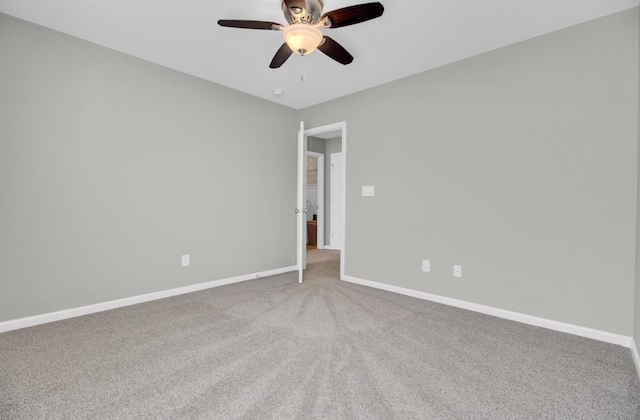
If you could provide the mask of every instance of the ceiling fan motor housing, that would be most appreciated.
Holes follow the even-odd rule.
[[[319,27],[333,29],[356,24],[380,17],[384,11],[383,5],[378,2],[365,3],[341,8],[322,14],[323,6],[323,0],[282,0],[282,10],[289,25],[285,26],[279,23],[265,21],[247,20],[236,20],[222,19],[218,21],[219,25],[225,27],[261,30],[282,31],[285,42],[280,47],[273,58],[269,66],[273,69],[278,68],[294,53],[301,55],[306,55],[318,49],[330,58],[341,64],[345,65],[353,62],[353,56],[343,47],[329,36],[324,36]]]
[[[305,1],[291,2],[288,3],[296,3],[298,4],[290,7],[287,6],[287,1],[282,1],[282,8],[285,18],[289,24],[300,23],[316,24],[321,16],[323,5],[322,0],[303,0]],[[303,9],[302,5],[306,6]]]

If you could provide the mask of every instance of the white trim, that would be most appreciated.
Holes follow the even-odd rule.
[[[344,129],[346,125],[346,121],[341,121],[343,122],[334,123],[318,127],[309,128],[305,130],[305,135],[310,136],[318,136],[316,135],[329,132],[342,130],[342,135],[344,135]]]
[[[184,294],[250,280],[285,273],[297,270],[297,266],[291,266],[282,268],[244,275],[187,286],[156,292],[100,303],[74,308],[59,311],[1,322],[0,323],[0,333],[47,323],[76,317],[123,307]]]
[[[342,276],[342,280],[352,283],[379,289],[460,308],[527,324],[576,335],[631,348],[633,341],[632,337],[607,332],[552,320],[496,308],[455,299],[399,287],[362,279],[350,276]],[[637,367],[640,359],[635,359]],[[636,350],[634,357],[638,355]]]
[[[298,133],[297,149],[297,183],[296,194],[297,198],[296,203],[296,266],[298,271],[299,283],[303,282],[303,273],[306,268],[306,217],[304,211],[306,204],[306,176],[307,178],[306,168],[307,137],[304,132],[304,121],[300,121],[300,129]]]
[[[631,350],[633,358],[636,367],[636,371],[640,377],[640,354],[638,353],[638,349],[636,345],[635,341],[632,337],[631,342]]]
[[[340,276],[345,277],[346,255],[346,217],[347,203],[346,198],[347,182],[346,184],[347,176],[347,134],[346,121],[341,123],[342,133],[342,144],[341,149],[343,156],[343,167],[342,180],[343,184],[342,189],[343,198],[342,196],[343,208],[342,219],[341,223],[342,229],[342,247],[340,251],[341,256],[340,261]]]

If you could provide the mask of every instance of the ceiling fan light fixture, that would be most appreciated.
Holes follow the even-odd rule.
[[[295,23],[285,28],[283,34],[286,43],[292,51],[300,55],[304,55],[312,53],[318,46],[321,42],[323,38],[322,32],[317,27],[304,23]]]

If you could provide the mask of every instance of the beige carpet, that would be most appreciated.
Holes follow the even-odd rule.
[[[640,419],[640,385],[629,349],[338,281],[338,252],[310,250],[305,283],[300,285],[294,272],[6,333],[0,335],[0,418],[225,418],[500,419],[505,418]]]

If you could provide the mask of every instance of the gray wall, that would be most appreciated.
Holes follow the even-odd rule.
[[[308,139],[307,147],[307,151],[324,154],[325,152],[325,140],[320,138],[309,136]]]
[[[635,286],[634,335],[636,346],[640,346],[640,205],[636,204],[636,209],[637,213],[636,220],[636,257]],[[640,167],[637,172],[638,180],[638,196],[640,199]],[[638,138],[638,142],[640,145],[640,102],[639,104],[639,113],[638,117],[639,121]],[[640,70],[638,75],[639,79],[639,102],[640,100]],[[637,160],[640,164],[640,146]]]
[[[0,321],[39,314],[287,266],[295,265],[295,215],[296,135],[299,120],[293,110],[0,14],[0,253]],[[180,268],[181,254],[191,255],[191,267]]]
[[[346,120],[348,125],[347,198],[347,275],[626,335],[634,334],[640,338],[640,278],[634,278],[637,206],[639,14],[636,8],[297,112],[0,14],[0,270],[0,322],[7,320],[295,264],[294,226],[296,133],[300,118],[310,127]],[[376,197],[360,197],[361,185],[376,185]],[[432,259],[432,273],[420,272],[420,259]],[[179,268],[180,254],[191,254],[192,266]],[[451,277],[452,264],[463,265],[463,279]]]
[[[637,8],[537,38],[303,110],[302,115],[308,128],[347,120],[346,275],[629,336],[633,334],[637,180],[639,21]],[[362,185],[375,185],[376,197],[360,197]],[[462,264],[463,278],[452,278],[452,265]],[[420,272],[422,259],[431,259],[431,274]]]

